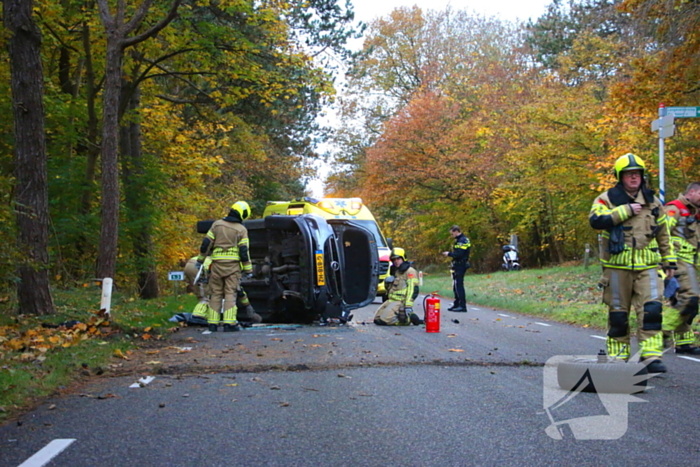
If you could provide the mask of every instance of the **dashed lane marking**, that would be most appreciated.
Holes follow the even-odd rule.
[[[535,324],[543,326],[550,327],[551,325],[546,323],[536,322],[535,323]]]
[[[696,362],[700,362],[700,359],[686,356],[678,356],[678,358],[681,358],[694,361]]]
[[[49,463],[53,458],[59,454],[77,439],[55,439],[20,465],[19,467],[41,467]]]
[[[505,317],[511,317],[510,315],[502,314],[498,314],[498,316]]]
[[[595,335],[591,335],[590,337],[603,340],[606,340],[606,337],[602,336]]]

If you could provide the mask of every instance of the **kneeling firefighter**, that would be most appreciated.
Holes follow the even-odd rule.
[[[385,280],[385,285],[388,299],[379,308],[374,317],[374,323],[378,325],[407,325],[412,324],[417,325],[422,324],[422,320],[413,312],[413,304],[419,293],[418,280],[418,275],[411,262],[406,261],[405,251],[401,248],[394,248],[391,253],[390,259],[392,263],[390,274]]]
[[[192,287],[199,300],[192,313],[193,317],[202,319],[206,322],[206,317],[209,306],[209,293],[207,288],[209,271],[211,263],[211,257],[207,257],[201,266],[202,272],[196,284],[195,279],[199,270],[196,265],[197,263],[197,255],[187,261],[184,270],[185,276],[188,282]],[[237,318],[244,327],[248,324],[261,323],[263,318],[256,313],[249,300],[242,286],[239,285],[236,304],[239,311]]]
[[[251,211],[249,205],[244,201],[238,201],[232,205],[227,216],[214,222],[203,241],[200,250],[200,254],[197,258],[197,264],[199,268],[209,254],[212,260],[208,285],[210,296],[210,303],[207,320],[210,332],[216,332],[221,319],[220,314],[221,303],[223,299],[223,318],[224,332],[239,331],[240,327],[237,320],[236,294],[240,284],[242,272],[252,274],[252,265],[249,255],[249,240],[247,230],[241,223],[250,216]]]

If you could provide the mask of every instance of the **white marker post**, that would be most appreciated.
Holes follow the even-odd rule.
[[[104,278],[102,281],[102,295],[101,299],[100,310],[105,310],[105,313],[111,317],[110,311],[111,305],[111,299],[113,283],[113,278]]]

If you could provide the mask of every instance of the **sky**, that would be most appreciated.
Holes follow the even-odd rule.
[[[545,13],[547,7],[553,0],[351,0],[354,7],[356,20],[368,23],[377,17],[386,16],[396,8],[404,6],[409,7],[416,5],[424,10],[443,10],[449,5],[454,10],[463,10],[472,11],[480,15],[488,17],[492,16],[500,19],[514,22],[521,21],[525,22],[530,19],[535,20]],[[323,198],[323,180],[329,168],[322,163],[319,167],[319,177],[310,181],[308,186],[314,197]],[[361,41],[358,41],[358,47],[361,47]]]

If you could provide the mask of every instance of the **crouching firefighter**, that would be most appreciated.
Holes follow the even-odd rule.
[[[630,359],[630,341],[629,314],[633,305],[637,314],[637,335],[640,347],[640,360],[646,362],[649,373],[661,373],[667,371],[661,359],[663,354],[662,307],[663,281],[656,272],[659,262],[669,279],[676,268],[676,258],[670,237],[669,222],[661,203],[644,181],[645,163],[635,154],[627,154],[617,159],[614,168],[617,184],[594,200],[589,216],[590,225],[595,229],[602,230],[603,252],[601,260],[603,267],[603,302],[609,307],[608,316],[607,351],[610,356],[625,360]],[[652,240],[658,243],[658,250]]]
[[[671,237],[675,251],[678,257],[678,268],[674,275],[678,284],[678,288],[672,300],[673,309],[664,316],[664,330],[673,332],[676,353],[700,355],[700,349],[694,345],[695,337],[691,326],[698,312],[699,291],[696,266],[700,233],[700,227],[697,223],[700,219],[700,182],[693,182],[687,188],[685,194],[681,194],[677,199],[666,204],[665,209],[671,231]]]
[[[199,300],[192,313],[192,315],[198,323],[202,322],[206,324],[209,305],[209,292],[207,287],[209,279],[209,271],[211,263],[211,256],[206,257],[204,262],[198,269],[197,264],[197,256],[189,259],[185,265],[184,272],[188,283],[193,289]],[[245,327],[262,322],[262,317],[256,313],[249,300],[247,295],[242,286],[238,286],[236,303],[238,312],[237,317],[240,324]],[[200,267],[202,271],[199,275],[199,279],[195,283]]]
[[[244,201],[238,201],[232,205],[227,216],[213,223],[202,243],[197,261],[200,267],[206,256],[211,255],[211,262],[208,286],[210,295],[210,304],[207,311],[207,318],[209,331],[216,332],[221,321],[220,311],[223,303],[223,332],[239,331],[240,327],[237,320],[236,296],[240,284],[242,271],[248,274],[252,273],[252,266],[249,255],[249,242],[247,230],[241,223],[250,216],[250,206]]]
[[[385,285],[388,299],[379,308],[374,317],[374,323],[378,325],[407,325],[411,324],[418,325],[424,323],[413,311],[413,304],[419,293],[417,271],[412,267],[413,263],[406,261],[405,249],[399,248],[393,248],[391,254],[390,259],[392,263],[390,274],[385,280]]]

